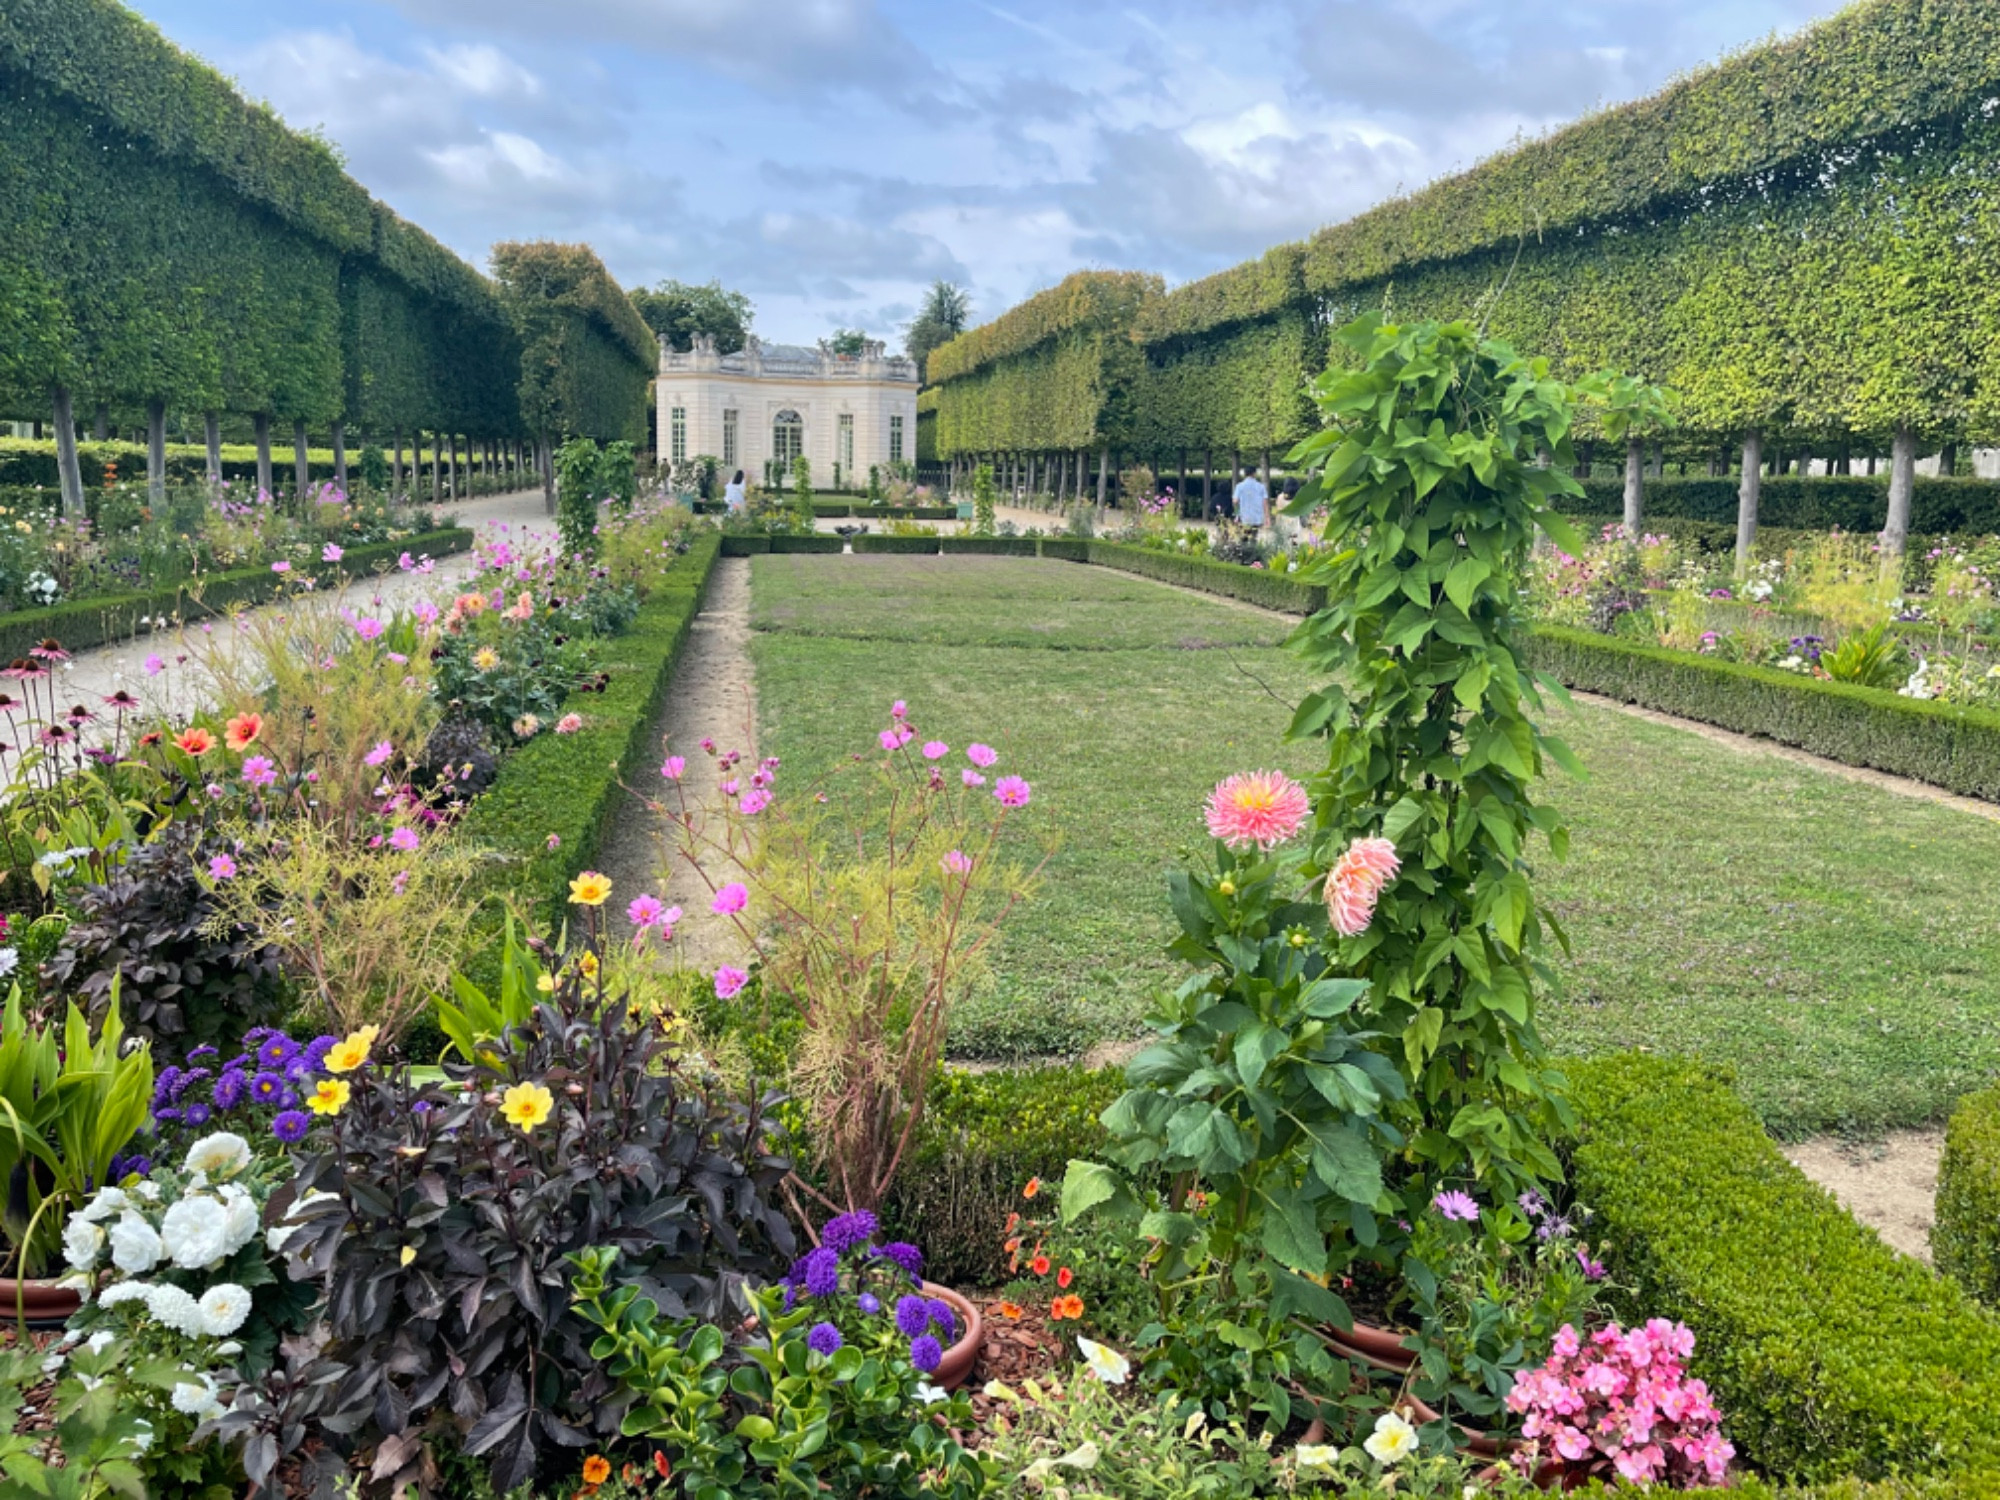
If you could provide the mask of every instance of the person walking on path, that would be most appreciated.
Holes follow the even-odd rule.
[[[747,502],[744,471],[739,468],[725,488],[724,497],[727,512],[732,515],[743,514],[747,509]]]
[[[1256,532],[1260,537],[1267,523],[1267,492],[1252,470],[1239,470],[1240,478],[1233,494],[1237,523]]]

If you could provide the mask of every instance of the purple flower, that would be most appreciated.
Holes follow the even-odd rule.
[[[876,1249],[875,1254],[877,1258],[888,1260],[899,1267],[909,1275],[914,1283],[922,1280],[923,1256],[915,1246],[906,1242],[892,1242]]]
[[[257,1060],[262,1067],[269,1069],[279,1068],[297,1054],[299,1047],[287,1036],[279,1032],[269,1037],[257,1047]]]
[[[1545,1242],[1552,1239],[1569,1237],[1573,1231],[1573,1227],[1568,1217],[1552,1216],[1543,1221],[1537,1228],[1537,1238]]]
[[[919,1371],[927,1374],[934,1371],[942,1361],[943,1348],[936,1338],[927,1333],[913,1339],[910,1348],[911,1363]]]
[[[156,1122],[167,1123],[178,1122],[181,1117],[181,1112],[177,1109],[170,1107],[154,1110],[153,1115]]]
[[[838,1254],[825,1245],[811,1252],[800,1261],[798,1268],[800,1282],[808,1296],[816,1298],[830,1297],[838,1291],[840,1263]]]
[[[194,1127],[205,1125],[211,1117],[210,1106],[198,1102],[187,1104],[182,1113],[185,1123]]]
[[[862,1313],[873,1316],[881,1311],[881,1304],[880,1299],[870,1292],[862,1292],[857,1299],[857,1305]]]
[[[897,1302],[894,1316],[897,1327],[906,1337],[916,1338],[924,1334],[929,1325],[930,1317],[928,1306],[924,1298],[913,1295],[903,1295]]]
[[[260,1103],[268,1103],[281,1099],[286,1091],[284,1081],[279,1074],[268,1071],[259,1071],[252,1080],[250,1090],[253,1098]]]
[[[192,1049],[186,1054],[187,1060],[191,1063],[201,1058],[219,1056],[219,1049],[211,1044],[203,1044]]]
[[[1517,1204],[1523,1213],[1532,1220],[1539,1220],[1548,1210],[1548,1203],[1539,1192],[1530,1188],[1517,1197]]]
[[[811,1350],[824,1356],[831,1356],[842,1347],[843,1339],[838,1329],[830,1322],[822,1321],[813,1325],[808,1334],[807,1344]]]
[[[249,1087],[249,1079],[242,1070],[232,1069],[223,1073],[211,1090],[211,1101],[215,1108],[225,1111],[234,1110],[242,1104]]]
[[[327,1054],[339,1039],[329,1034],[322,1034],[307,1044],[302,1052],[302,1059],[308,1070],[315,1073],[321,1071]]]
[[[310,1117],[302,1111],[290,1110],[277,1114],[271,1122],[271,1132],[279,1140],[287,1144],[295,1143],[303,1138],[310,1128]]]
[[[867,1243],[878,1232],[879,1224],[875,1215],[865,1210],[839,1215],[826,1224],[822,1237],[822,1245],[836,1254],[843,1254],[850,1249]]]
[[[1607,1271],[1601,1261],[1593,1260],[1585,1248],[1579,1248],[1575,1253],[1579,1266],[1587,1280],[1594,1282],[1604,1279]]]
[[[955,1315],[950,1305],[941,1299],[934,1298],[927,1301],[927,1307],[930,1318],[950,1337],[956,1338],[956,1324]]]
[[[1433,1201],[1433,1207],[1447,1220],[1466,1222],[1477,1222],[1480,1212],[1478,1204],[1467,1194],[1458,1190],[1446,1190],[1437,1194]]]

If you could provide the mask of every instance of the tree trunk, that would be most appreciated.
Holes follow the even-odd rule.
[[[1757,511],[1761,485],[1762,443],[1761,432],[1754,429],[1746,434],[1743,447],[1742,470],[1739,491],[1739,509],[1736,551],[1736,572],[1738,577],[1746,576],[1749,567],[1757,528]]]
[[[1270,486],[1270,457],[1269,448],[1264,448],[1261,453],[1260,476],[1260,483],[1265,487],[1267,494]]]
[[[550,445],[546,437],[537,438],[537,457],[543,484],[546,513],[550,515],[556,514],[556,496]]]
[[[293,437],[295,480],[296,493],[294,499],[300,515],[306,514],[303,509],[310,484],[310,475],[307,428],[304,419],[295,419]]]
[[[70,518],[81,517],[85,511],[77,445],[72,396],[67,387],[57,386],[51,391],[62,510],[63,515]]]
[[[393,429],[393,441],[391,487],[391,500],[402,493],[404,484],[403,467],[403,436],[400,427]]]
[[[431,438],[430,485],[429,503],[434,506],[441,504],[443,499],[442,478],[442,434],[433,430]]]
[[[109,434],[109,422],[108,405],[101,402],[96,407],[93,424],[93,441],[99,443],[106,442]]]
[[[1096,485],[1096,507],[1100,510],[1104,509],[1107,503],[1109,453],[1108,445],[1100,445],[1098,453]]]
[[[270,500],[273,476],[271,454],[270,417],[268,413],[259,412],[253,416],[253,431],[256,450],[256,479],[259,495],[266,503]]]
[[[163,399],[154,398],[147,403],[147,471],[149,504],[163,510],[165,502],[165,412]]]
[[[348,479],[344,421],[336,420],[332,425],[332,445],[334,468],[334,485],[343,496],[348,492]]]
[[[1939,477],[1954,477],[1956,473],[1958,446],[1955,442],[1948,442],[1942,447],[1939,457]]]
[[[1884,581],[1892,583],[1900,575],[1902,559],[1907,541],[1914,489],[1916,450],[1915,436],[1908,424],[1900,424],[1893,438],[1886,523],[1881,536],[1881,570]]]
[[[1626,447],[1623,498],[1623,527],[1633,539],[1639,535],[1643,512],[1643,444],[1637,436],[1628,436]]]
[[[220,484],[222,477],[221,439],[218,412],[210,410],[204,413],[204,434],[206,453],[206,476],[210,484]]]

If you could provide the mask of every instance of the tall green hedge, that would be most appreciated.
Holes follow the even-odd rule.
[[[1987,1305],[2000,1310],[2000,1086],[1969,1094],[1959,1102],[1948,1123],[1935,1198],[1936,1217],[1931,1239],[1936,1266]]]
[[[523,419],[536,434],[551,438],[579,433],[602,441],[644,441],[647,383],[657,371],[659,344],[590,247],[542,241],[501,243],[493,248],[493,264],[522,342],[518,403]]]
[[[1887,514],[1887,476],[1779,476],[1763,480],[1759,506],[1761,535],[1770,528],[1823,531],[1835,528],[1862,534],[1881,531]],[[1909,529],[1913,535],[1983,535],[2000,533],[2000,481],[1966,477],[1940,478],[1917,477]],[[1683,519],[1728,527],[1733,540],[1738,500],[1738,482],[1735,478],[1669,477],[1647,478],[1643,484],[1644,511],[1649,527],[1655,519]],[[1571,514],[1618,517],[1622,510],[1622,480],[1592,479],[1581,482],[1585,493],[1562,503]]]

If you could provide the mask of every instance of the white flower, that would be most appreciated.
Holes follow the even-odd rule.
[[[949,1399],[949,1392],[938,1386],[925,1382],[920,1382],[915,1389],[914,1395],[917,1400],[926,1405],[941,1403]]]
[[[116,1334],[113,1330],[105,1329],[92,1334],[84,1345],[90,1353],[94,1355],[99,1353],[115,1339]]]
[[[117,1282],[106,1288],[100,1299],[100,1305],[107,1308],[134,1301],[148,1304],[155,1288],[150,1284],[138,1281]]]
[[[1131,1366],[1128,1358],[1105,1346],[1087,1338],[1078,1337],[1078,1346],[1091,1373],[1102,1383],[1109,1385],[1123,1384],[1130,1376]]]
[[[241,1328],[251,1311],[251,1295],[244,1287],[231,1283],[218,1283],[207,1290],[199,1300],[198,1306],[203,1319],[203,1332],[212,1337],[226,1337]]]
[[[221,1410],[213,1378],[205,1373],[199,1373],[199,1383],[181,1382],[174,1385],[171,1398],[174,1408],[181,1413],[204,1420],[219,1414]]]
[[[1337,1446],[1329,1444],[1301,1444],[1294,1448],[1295,1461],[1299,1470],[1325,1472],[1337,1466],[1340,1451]]]
[[[251,1164],[251,1153],[247,1142],[241,1136],[229,1131],[217,1131],[196,1142],[188,1151],[184,1169],[191,1174],[199,1172],[227,1178]]]
[[[109,1242],[114,1266],[130,1274],[143,1274],[153,1269],[160,1259],[163,1247],[161,1237],[145,1219],[135,1211],[127,1209],[109,1231]]]
[[[19,958],[17,948],[11,947],[0,947],[0,977],[4,977],[13,973],[18,966]]]
[[[124,1191],[116,1187],[107,1187],[100,1190],[76,1217],[92,1222],[98,1222],[109,1218],[123,1211],[130,1206],[130,1200]]]
[[[1378,1419],[1370,1436],[1365,1440],[1363,1445],[1368,1454],[1385,1467],[1391,1466],[1417,1451],[1419,1441],[1416,1429],[1398,1413],[1391,1411],[1382,1414]]]
[[[105,1244],[106,1234],[98,1223],[73,1215],[65,1228],[63,1239],[66,1259],[69,1265],[80,1270],[94,1269]]]
[[[217,1345],[214,1352],[218,1358],[231,1359],[243,1352],[243,1346],[240,1342],[233,1340],[228,1340]]]
[[[261,1222],[261,1213],[253,1198],[237,1184],[227,1184],[222,1189],[226,1211],[227,1241],[226,1254],[232,1254],[255,1239]]]
[[[148,1307],[154,1319],[170,1329],[189,1337],[201,1336],[204,1326],[204,1319],[199,1305],[191,1294],[178,1287],[159,1283],[151,1288],[146,1299]]]
[[[59,1351],[47,1356],[42,1362],[40,1367],[42,1374],[52,1376],[58,1373],[65,1362],[65,1355]]]
[[[205,1196],[183,1197],[168,1209],[162,1221],[160,1239],[175,1265],[183,1269],[200,1269],[220,1261],[229,1251],[230,1226],[228,1212],[219,1200]]]
[[[159,1202],[161,1195],[161,1190],[158,1184],[147,1180],[136,1184],[133,1190],[139,1197],[149,1202]]]

